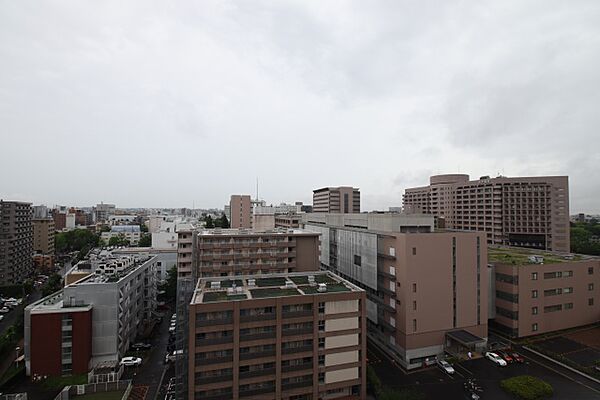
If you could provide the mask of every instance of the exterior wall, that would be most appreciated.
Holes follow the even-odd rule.
[[[251,197],[248,195],[232,195],[230,199],[230,211],[231,217],[230,222],[231,228],[252,228],[252,212]]]
[[[11,285],[20,283],[24,280],[32,273],[33,267],[33,232],[31,204],[19,202],[8,202],[0,200],[0,220],[2,223],[2,227],[0,231],[0,285]]]
[[[62,319],[64,315],[72,316],[72,375],[88,373],[92,347],[92,334],[91,330],[92,314],[91,309],[83,312],[30,314],[30,335],[29,342],[25,344],[28,348],[29,360],[27,371],[28,376],[62,376]]]
[[[360,213],[360,192],[358,188],[346,187],[330,187],[319,189],[313,191],[313,213],[341,213],[345,214],[350,213]]]
[[[499,264],[495,266],[496,274],[496,314],[495,323],[506,328],[507,332],[516,337],[524,337],[596,323],[600,321],[600,260],[588,260],[550,264],[508,265]],[[563,293],[550,295],[544,292],[552,289],[560,289]],[[554,311],[548,311],[544,308],[552,306],[561,306],[562,310]],[[544,274],[561,273],[561,278],[548,278]],[[504,293],[512,294],[512,299],[506,300]],[[508,276],[512,277],[513,283],[503,281]],[[533,291],[537,291],[537,298],[533,298]],[[537,274],[537,279],[533,279],[533,274]],[[532,310],[537,306],[537,314]],[[534,324],[537,324],[537,330],[534,330]]]
[[[275,227],[290,228],[300,228],[301,216],[297,214],[282,214],[280,215],[275,215]]]
[[[253,214],[252,227],[254,230],[261,231],[271,230],[275,228],[275,216],[272,214]]]
[[[34,219],[33,222],[33,250],[41,254],[50,255],[54,254],[55,249],[54,244],[54,238],[55,234],[54,221],[51,219]]]
[[[440,175],[431,177],[431,186],[407,189],[404,195],[404,209],[419,209],[444,220],[445,227],[452,229],[486,231],[488,243],[529,247],[566,252],[570,252],[568,176],[500,178],[483,177],[478,180],[468,181],[468,175]]]
[[[234,400],[251,395],[281,399],[296,395],[308,395],[314,399],[323,398],[366,399],[366,338],[364,313],[365,294],[361,291],[322,294],[212,303],[191,303],[190,308],[189,362],[188,367],[189,399],[208,398],[210,390],[223,390],[221,397]],[[348,328],[341,337],[338,332],[319,332],[317,321],[323,319],[327,322],[339,318],[362,319],[357,328]],[[354,311],[319,314],[319,303],[333,304],[339,302],[355,304]],[[241,314],[241,310],[267,307],[273,311],[272,317],[268,314],[251,317]],[[264,327],[273,325],[275,332],[244,337],[243,330]],[[272,349],[251,355],[241,352],[240,348],[272,344]],[[231,312],[224,319],[207,321],[202,318],[202,314],[211,312]],[[288,324],[308,324],[309,328],[294,332],[283,329]],[[301,305],[311,309],[294,313],[285,312],[283,307]],[[264,382],[274,382],[274,386],[264,389],[249,389],[248,385],[258,384]],[[248,366],[267,364],[268,370],[246,372]],[[201,335],[219,334],[224,331],[229,333],[224,337],[208,339]],[[227,351],[213,358],[196,358],[200,354],[215,355],[214,351]],[[296,348],[288,348],[288,343],[301,341],[306,344]],[[336,340],[346,347],[333,348],[326,344]],[[339,388],[346,389],[327,397],[326,391]],[[289,382],[295,377],[307,377],[305,382]],[[325,344],[321,347],[318,342],[320,337],[325,337]],[[221,371],[228,371],[224,376],[214,376]],[[319,355],[323,355],[324,363],[319,365]],[[342,310],[330,305],[329,310]],[[344,340],[350,336],[354,340]],[[354,386],[355,394],[351,394]]]
[[[177,242],[178,236],[175,231],[169,232],[161,231],[152,233],[152,248],[157,249],[171,249],[176,252],[177,246]]]

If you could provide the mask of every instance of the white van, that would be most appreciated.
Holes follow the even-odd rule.
[[[176,359],[183,356],[183,351],[182,349],[180,350],[175,350],[171,353],[167,353],[165,357],[165,363],[172,362],[176,361]]]

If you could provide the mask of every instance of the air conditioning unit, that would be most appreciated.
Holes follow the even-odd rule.
[[[317,291],[320,292],[326,292],[327,290],[327,285],[324,283],[319,283],[318,286]]]
[[[213,289],[220,289],[221,287],[221,282],[219,281],[214,281],[210,283],[210,288]]]
[[[254,279],[248,279],[247,283],[248,285],[248,286],[252,287],[256,286],[256,280]]]
[[[288,288],[294,288],[295,286],[295,284],[291,281],[286,281],[285,283],[285,287]]]
[[[243,288],[241,287],[236,287],[235,290],[237,294],[242,294],[243,292]]]

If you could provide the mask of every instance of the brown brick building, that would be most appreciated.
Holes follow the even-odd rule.
[[[528,247],[546,250],[570,252],[569,211],[569,189],[568,176],[521,177],[502,177],[492,178],[485,176],[477,180],[470,180],[468,175],[456,174],[430,176],[430,186],[406,189],[403,199],[404,209],[434,215],[438,220],[438,226],[450,229],[486,232],[487,243],[492,244]]]
[[[250,195],[231,195],[230,200],[230,224],[231,228],[252,228],[252,204]]]
[[[266,276],[239,276],[232,280],[228,278],[207,278],[199,280],[190,305],[189,322],[190,327],[188,369],[189,399],[216,400],[258,399],[366,399],[366,300],[364,291],[331,273],[314,272],[309,273],[274,274]]]

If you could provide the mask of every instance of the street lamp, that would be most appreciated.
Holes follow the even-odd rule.
[[[20,348],[18,345],[15,350],[16,350],[16,360],[15,358],[16,363],[16,367],[18,368],[18,364],[19,354]]]

